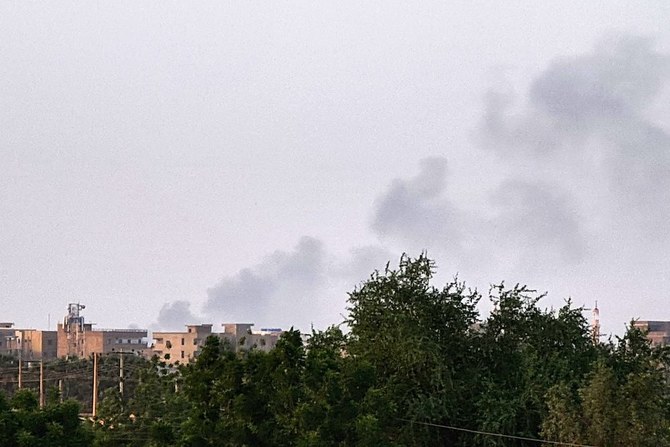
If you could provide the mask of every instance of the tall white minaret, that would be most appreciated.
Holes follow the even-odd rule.
[[[599,342],[600,334],[600,321],[599,310],[597,300],[595,306],[592,310],[593,314],[592,327],[592,337],[594,344]]]

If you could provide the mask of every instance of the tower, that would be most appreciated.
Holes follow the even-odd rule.
[[[592,339],[594,344],[598,343],[600,336],[600,321],[599,310],[597,300],[595,306],[592,310],[593,315],[592,326],[591,325]]]

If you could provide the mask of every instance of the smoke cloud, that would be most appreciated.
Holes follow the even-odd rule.
[[[481,128],[484,147],[498,153],[502,159],[522,168],[522,175],[541,176],[544,181],[567,190],[563,194],[579,195],[584,211],[599,213],[598,219],[611,221],[618,231],[633,233],[650,241],[659,241],[670,228],[667,216],[670,211],[670,133],[650,112],[650,107],[663,95],[670,73],[670,56],[654,51],[653,40],[636,37],[619,37],[604,40],[589,54],[556,60],[534,80],[528,91],[528,104],[519,111],[513,111],[514,98],[508,93],[489,93]]]
[[[303,237],[291,252],[276,251],[254,267],[243,269],[233,276],[224,278],[215,286],[207,290],[208,298],[204,308],[208,316],[221,320],[240,322],[254,322],[259,321],[291,324],[291,317],[300,312],[312,311],[318,308],[318,299],[314,293],[327,282],[326,267],[326,254],[322,241],[309,237]]]
[[[667,282],[670,216],[670,135],[651,107],[664,94],[670,73],[670,57],[655,50],[651,40],[632,37],[606,39],[587,54],[557,59],[535,77],[524,93],[489,91],[484,98],[484,110],[475,135],[480,149],[497,155],[502,178],[486,183],[488,202],[485,208],[466,207],[452,195],[449,186],[458,180],[450,174],[448,161],[443,155],[418,161],[418,173],[394,179],[374,203],[370,228],[382,243],[353,248],[341,259],[331,253],[318,238],[303,237],[292,250],[272,253],[256,265],[224,278],[208,291],[203,311],[209,321],[245,321],[287,325],[316,321],[318,326],[337,322],[336,316],[344,310],[347,291],[405,251],[415,254],[422,249],[449,261],[448,272],[460,271],[468,281],[471,277],[493,281],[515,277],[534,286],[534,280],[551,287],[565,285],[559,292],[608,295],[626,302],[625,296],[642,289],[621,276],[634,265],[634,274]],[[193,318],[187,303],[179,301],[163,307],[158,320],[164,326]],[[635,313],[624,306],[620,310],[627,318]],[[473,149],[473,166],[475,170],[477,150]]]
[[[187,301],[179,300],[173,302],[164,304],[159,312],[157,320],[152,326],[152,330],[160,330],[179,331],[184,330],[184,326],[188,324],[199,324],[202,319],[194,315],[190,310],[191,304]]]
[[[448,165],[445,157],[433,157],[419,161],[420,170],[416,176],[407,180],[398,178],[394,180],[387,191],[380,196],[375,207],[372,225],[372,229],[385,240],[399,240],[407,243],[414,247],[426,248],[438,245],[457,250],[463,240],[464,216],[446,197]]]

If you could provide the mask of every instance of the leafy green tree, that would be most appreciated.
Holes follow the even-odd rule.
[[[4,393],[0,392],[0,445],[9,446],[15,445],[16,434],[19,428],[18,423],[10,405]]]
[[[40,409],[37,397],[33,391],[28,389],[17,391],[9,403],[4,395],[0,394],[0,445],[8,447],[40,446],[53,447],[79,447],[90,446],[92,442],[92,433],[82,422],[79,418],[79,405],[73,401],[67,401],[63,403],[50,404]]]
[[[184,389],[187,399],[193,404],[183,426],[182,441],[183,445],[198,446],[232,445],[230,441],[230,434],[227,429],[229,418],[225,417],[232,410],[230,399],[236,396],[241,380],[235,353],[225,347],[217,336],[209,336],[195,364],[189,365],[183,369],[184,379]],[[222,412],[224,417],[222,422]]]
[[[351,358],[346,351],[347,339],[339,328],[332,327],[322,332],[313,331],[306,346],[305,368],[303,377],[304,389],[304,398],[296,412],[300,434],[297,444],[303,446],[356,445],[357,440],[355,426],[359,404],[372,382],[370,373],[367,377],[360,374],[360,363]]]
[[[163,446],[174,445],[179,436],[181,425],[186,419],[190,404],[182,394],[178,392],[181,379],[179,371],[154,357],[151,362],[140,363],[137,372],[138,383],[130,398],[124,399],[116,387],[108,388],[103,392],[103,398],[98,408],[98,422],[95,426],[96,438],[96,446]]]
[[[412,424],[412,421],[441,423],[449,425],[463,425],[470,419],[469,408],[470,388],[467,384],[477,375],[470,348],[470,342],[477,320],[476,305],[480,297],[477,292],[467,290],[463,284],[455,281],[438,290],[430,284],[433,273],[434,265],[424,254],[415,260],[403,255],[398,270],[387,269],[382,273],[376,272],[349,296],[349,325],[352,335],[347,351],[354,359],[367,361],[374,370],[375,382],[368,390],[363,400],[357,423],[362,441],[369,445],[381,443],[391,445],[424,445],[428,443],[454,443],[459,436],[455,433]]]
[[[667,376],[667,348],[651,346],[644,333],[634,327],[631,323],[625,335],[617,340],[617,344],[611,342],[601,347],[600,357],[586,377],[577,393],[571,391],[565,383],[557,385],[548,393],[549,413],[543,422],[542,433],[547,439],[562,442],[576,442],[605,447],[644,446],[670,446],[670,400]]]
[[[484,323],[475,344],[481,355],[482,374],[480,378],[481,391],[475,396],[477,429],[488,432],[509,434],[533,438],[539,438],[542,423],[548,412],[547,394],[554,385],[561,383],[578,385],[589,371],[597,355],[597,349],[593,344],[588,326],[581,309],[572,307],[570,301],[557,311],[541,309],[537,303],[544,297],[525,287],[517,286],[508,289],[501,285],[492,288],[490,297],[495,309]],[[479,437],[479,442],[489,445],[510,445],[510,441],[499,438]]]

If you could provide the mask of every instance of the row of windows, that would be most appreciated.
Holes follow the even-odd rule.
[[[116,344],[142,344],[142,339],[137,339],[136,341],[133,339],[117,339],[113,342]],[[112,339],[106,339],[106,344],[108,345],[112,343]]]
[[[167,349],[171,349],[172,345],[172,340],[168,340],[166,341],[165,342],[163,338],[157,338],[156,340],[156,344],[161,344],[165,343]],[[200,339],[195,338],[197,339],[193,339],[193,346],[197,346],[200,341]],[[186,342],[185,338],[181,338],[181,346],[185,346]]]
[[[53,346],[53,341],[55,340],[49,339],[46,340],[48,346]],[[17,340],[17,344],[20,345],[21,343],[21,339]],[[3,344],[1,340],[0,341],[0,346],[4,345]]]

